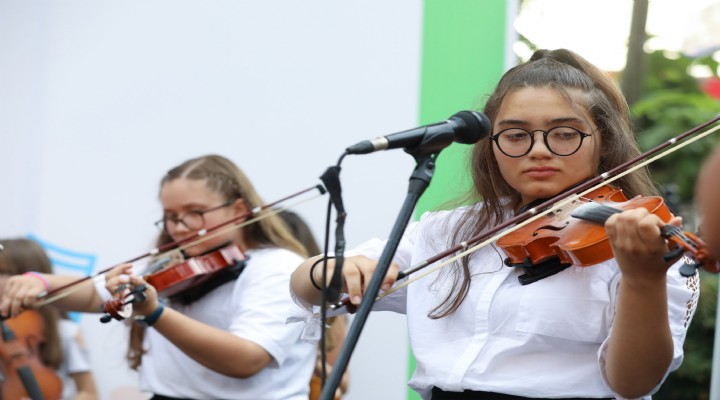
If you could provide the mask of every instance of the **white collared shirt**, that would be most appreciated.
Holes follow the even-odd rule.
[[[211,370],[191,358],[153,328],[147,329],[144,341],[145,351],[139,371],[141,391],[173,397],[206,400],[212,399],[257,400],[306,400],[309,393],[309,383],[315,363],[317,343],[302,340],[303,325],[286,323],[288,317],[304,318],[308,313],[294,304],[287,289],[292,271],[303,260],[300,256],[288,250],[276,248],[251,249],[245,252],[248,258],[245,268],[236,280],[223,284],[189,305],[166,304],[174,309],[195,320],[226,331],[260,346],[272,356],[273,361],[258,373],[246,379],[230,377]],[[101,282],[95,284],[101,294],[109,295],[104,287],[98,287]],[[244,360],[234,360],[240,364]]]
[[[619,397],[607,386],[604,368],[605,354],[615,311],[620,272],[615,260],[610,260],[591,267],[571,267],[557,274],[528,285],[520,285],[518,278],[523,272],[503,265],[503,252],[489,246],[476,251],[470,263],[473,279],[467,296],[457,311],[449,317],[431,320],[428,315],[444,299],[451,287],[450,266],[440,269],[379,301],[374,308],[407,314],[409,336],[417,367],[409,384],[427,400],[434,385],[447,391],[476,390],[543,398],[581,397],[596,398]],[[409,225],[393,260],[403,269],[416,265],[450,247],[447,243],[448,232],[462,216],[462,209],[448,212],[426,213],[419,222]],[[687,278],[679,276],[677,263],[667,273],[669,315],[674,344],[674,356],[667,373],[678,368],[683,358],[682,345],[699,296],[697,277]],[[384,246],[382,241],[372,240],[350,251],[346,255],[362,254],[375,259],[379,258]]]

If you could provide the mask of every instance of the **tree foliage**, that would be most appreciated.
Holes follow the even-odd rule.
[[[705,65],[716,72],[719,64],[709,57],[693,60],[683,56],[668,58],[662,50],[648,54],[647,67],[644,80],[644,94],[639,101],[632,105],[639,144],[643,150],[647,150],[715,117],[720,113],[720,101],[712,98],[701,90],[699,82],[687,72],[692,65]],[[720,134],[715,133],[654,162],[649,167],[654,179],[661,185],[677,184],[681,201],[690,202],[693,197],[695,180],[703,159],[720,140]]]
[[[647,150],[715,117],[720,113],[720,102],[702,91],[699,81],[688,73],[691,67],[704,64],[717,74],[719,64],[709,57],[701,59],[690,59],[686,57],[668,57],[662,50],[647,54],[647,67],[643,84],[644,95],[632,106],[641,149]],[[689,328],[684,347],[685,357],[682,366],[670,375],[660,391],[654,398],[658,400],[708,400],[709,396],[718,292],[718,276],[701,272],[700,297],[696,313]],[[652,163],[650,169],[653,177],[658,184],[666,187],[673,185],[677,187],[679,200],[684,205],[681,209],[692,210],[695,182],[703,160],[720,141],[720,133],[715,133]]]

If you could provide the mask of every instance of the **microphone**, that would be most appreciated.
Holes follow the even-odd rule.
[[[472,111],[460,111],[445,121],[420,127],[360,142],[347,148],[345,154],[368,154],[376,151],[403,148],[407,151],[420,149],[430,152],[437,152],[450,145],[453,141],[464,144],[471,144],[488,135],[491,129],[489,120],[483,113]]]

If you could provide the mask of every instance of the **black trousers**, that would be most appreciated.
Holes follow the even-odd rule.
[[[489,392],[464,390],[463,392],[447,392],[433,386],[431,400],[533,400],[530,398],[513,395]],[[557,400],[586,400],[589,398],[567,398],[559,399]],[[597,399],[600,400],[613,400],[611,399]]]

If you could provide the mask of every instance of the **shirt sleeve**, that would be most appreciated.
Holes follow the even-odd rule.
[[[64,351],[63,358],[63,362],[68,374],[87,372],[91,371],[90,358],[86,347],[80,342],[79,333],[80,331],[78,325],[68,320],[59,320],[59,328]]]
[[[690,277],[680,276],[679,269],[684,261],[680,260],[668,269],[667,277],[668,315],[674,348],[672,360],[661,381],[648,395],[656,393],[669,374],[680,367],[684,356],[683,345],[690,322],[695,312],[699,296],[699,277],[697,273]],[[604,383],[610,388],[606,373],[606,361],[608,345],[611,337],[610,332],[602,344],[598,352],[599,363]],[[611,290],[614,305],[616,303],[621,274],[618,274],[611,284]],[[620,397],[616,398],[625,399]]]
[[[288,317],[302,318],[309,313],[303,310],[294,303],[288,290],[292,270],[302,261],[301,257],[289,251],[276,249],[254,251],[250,256],[250,261],[238,280],[233,295],[233,303],[238,305],[230,323],[229,331],[236,335],[259,345],[271,354],[278,366],[283,364],[288,355],[288,351],[299,341],[303,328],[302,324],[286,324]]]

